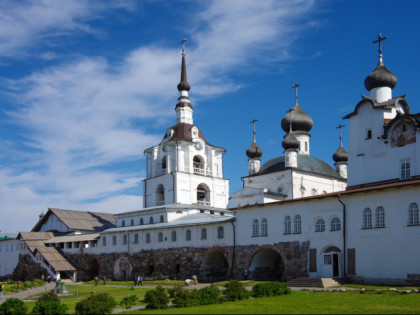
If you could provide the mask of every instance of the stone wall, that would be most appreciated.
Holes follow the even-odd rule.
[[[105,275],[108,279],[121,280],[131,280],[136,275],[156,279],[185,279],[197,275],[200,282],[218,281],[231,278],[238,279],[244,279],[244,270],[249,268],[255,255],[263,249],[272,249],[280,255],[283,269],[279,280],[286,281],[299,276],[307,276],[309,242],[282,242],[271,245],[259,246],[255,245],[230,247],[190,248],[178,248],[141,251],[132,254],[122,253],[115,253],[95,255],[81,254],[67,255],[66,258],[78,269],[78,279],[82,281],[91,280],[96,274],[101,278]],[[97,262],[97,272],[92,271],[93,261]]]
[[[37,263],[33,261],[33,260],[29,255],[25,254],[26,255],[19,255],[18,263],[16,267],[13,272],[12,276],[13,280],[22,280],[20,281],[32,280],[36,278],[40,279],[43,273],[46,279],[48,272]]]

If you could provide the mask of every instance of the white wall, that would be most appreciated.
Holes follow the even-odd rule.
[[[12,273],[17,265],[20,251],[23,244],[21,241],[14,239],[8,240],[0,240],[0,276],[8,275]]]
[[[62,232],[70,232],[71,230],[60,220],[58,218],[55,214],[51,213],[51,214],[46,221],[40,228],[39,232],[53,231],[56,230]]]

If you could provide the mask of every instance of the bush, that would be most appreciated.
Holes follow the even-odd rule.
[[[199,306],[200,304],[200,293],[195,289],[190,291],[186,290],[182,290],[176,293],[176,295],[173,301],[173,304],[177,307],[184,307]]]
[[[14,298],[8,298],[4,303],[0,305],[0,314],[5,314],[15,315],[26,314],[27,310],[27,306],[23,302],[18,299]]]
[[[134,306],[138,299],[139,298],[135,295],[131,295],[127,297],[125,297],[121,300],[120,305],[124,307],[125,309],[129,309],[133,306]]]
[[[231,301],[247,299],[249,298],[250,294],[247,290],[242,283],[236,280],[232,280],[225,284],[225,288],[227,288],[223,291],[224,297],[225,295],[226,300]]]
[[[212,284],[210,287],[206,287],[199,290],[200,300],[200,305],[217,304],[223,302],[223,301],[222,297],[221,299],[222,291]]]
[[[169,299],[165,291],[165,289],[160,286],[159,286],[154,289],[155,290],[150,290],[146,292],[144,300],[147,303],[146,308],[151,309],[165,309],[168,307]]]
[[[174,285],[173,288],[167,289],[168,295],[169,293],[169,298],[173,299],[174,297],[175,299],[176,294],[181,291],[183,290],[183,285],[179,284],[178,285]]]
[[[77,303],[75,309],[77,314],[110,314],[114,308],[117,304],[116,300],[112,297],[111,297],[106,293],[102,293],[100,294],[93,294],[89,297]]]
[[[36,303],[33,309],[32,310],[32,314],[46,314],[51,315],[66,314],[68,307],[60,302],[60,299],[54,293],[50,293],[41,296]]]
[[[252,296],[257,297],[255,298],[261,297],[265,297],[281,295],[290,293],[291,292],[289,287],[285,283],[279,282],[271,282],[269,283],[260,283],[255,285],[252,289]]]

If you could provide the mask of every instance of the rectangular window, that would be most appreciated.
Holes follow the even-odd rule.
[[[127,243],[127,237],[128,239],[127,235],[124,235],[123,238],[123,244],[126,245]]]
[[[410,177],[410,160],[408,159],[403,159],[405,160],[401,160],[400,174],[400,178],[403,180],[411,178]]]
[[[138,234],[135,234],[134,237],[134,243],[137,244],[139,243],[139,239]]]
[[[324,257],[324,264],[327,265],[331,265],[332,263],[332,254],[325,254]]]
[[[365,140],[372,139],[372,130],[371,129],[367,129],[366,132],[366,136]]]
[[[113,236],[112,240],[114,240],[112,242],[114,247],[116,244],[116,236]]]
[[[106,239],[105,235],[102,239],[102,245],[105,246],[106,246]]]

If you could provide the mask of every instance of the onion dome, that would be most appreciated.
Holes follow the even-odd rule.
[[[382,57],[380,57],[377,67],[372,71],[372,73],[367,76],[364,82],[365,88],[369,91],[375,88],[380,87],[388,87],[392,89],[396,86],[397,82],[397,78],[395,74],[394,74],[385,66],[384,65],[382,61]]]
[[[312,129],[313,125],[313,121],[311,117],[305,112],[301,109],[299,105],[296,103],[292,111],[290,112],[282,119],[281,124],[282,129],[286,132],[289,132],[290,128],[294,131],[304,131],[308,132]],[[290,116],[292,119],[291,126],[290,124]]]
[[[340,146],[337,151],[333,154],[333,159],[336,163],[339,162],[347,162],[348,160],[348,154],[342,146],[340,144]]]
[[[250,147],[246,150],[246,155],[250,158],[256,158],[258,159],[262,156],[263,152],[261,148],[257,145],[255,141],[254,140]]]
[[[295,149],[295,150],[299,149],[300,143],[292,133],[288,133],[284,138],[282,145],[285,150],[291,149]]]
[[[183,52],[182,57],[181,75],[181,79],[180,82],[177,87],[178,91],[189,91],[190,89],[190,85],[187,81],[186,63],[185,60],[185,55]]]

